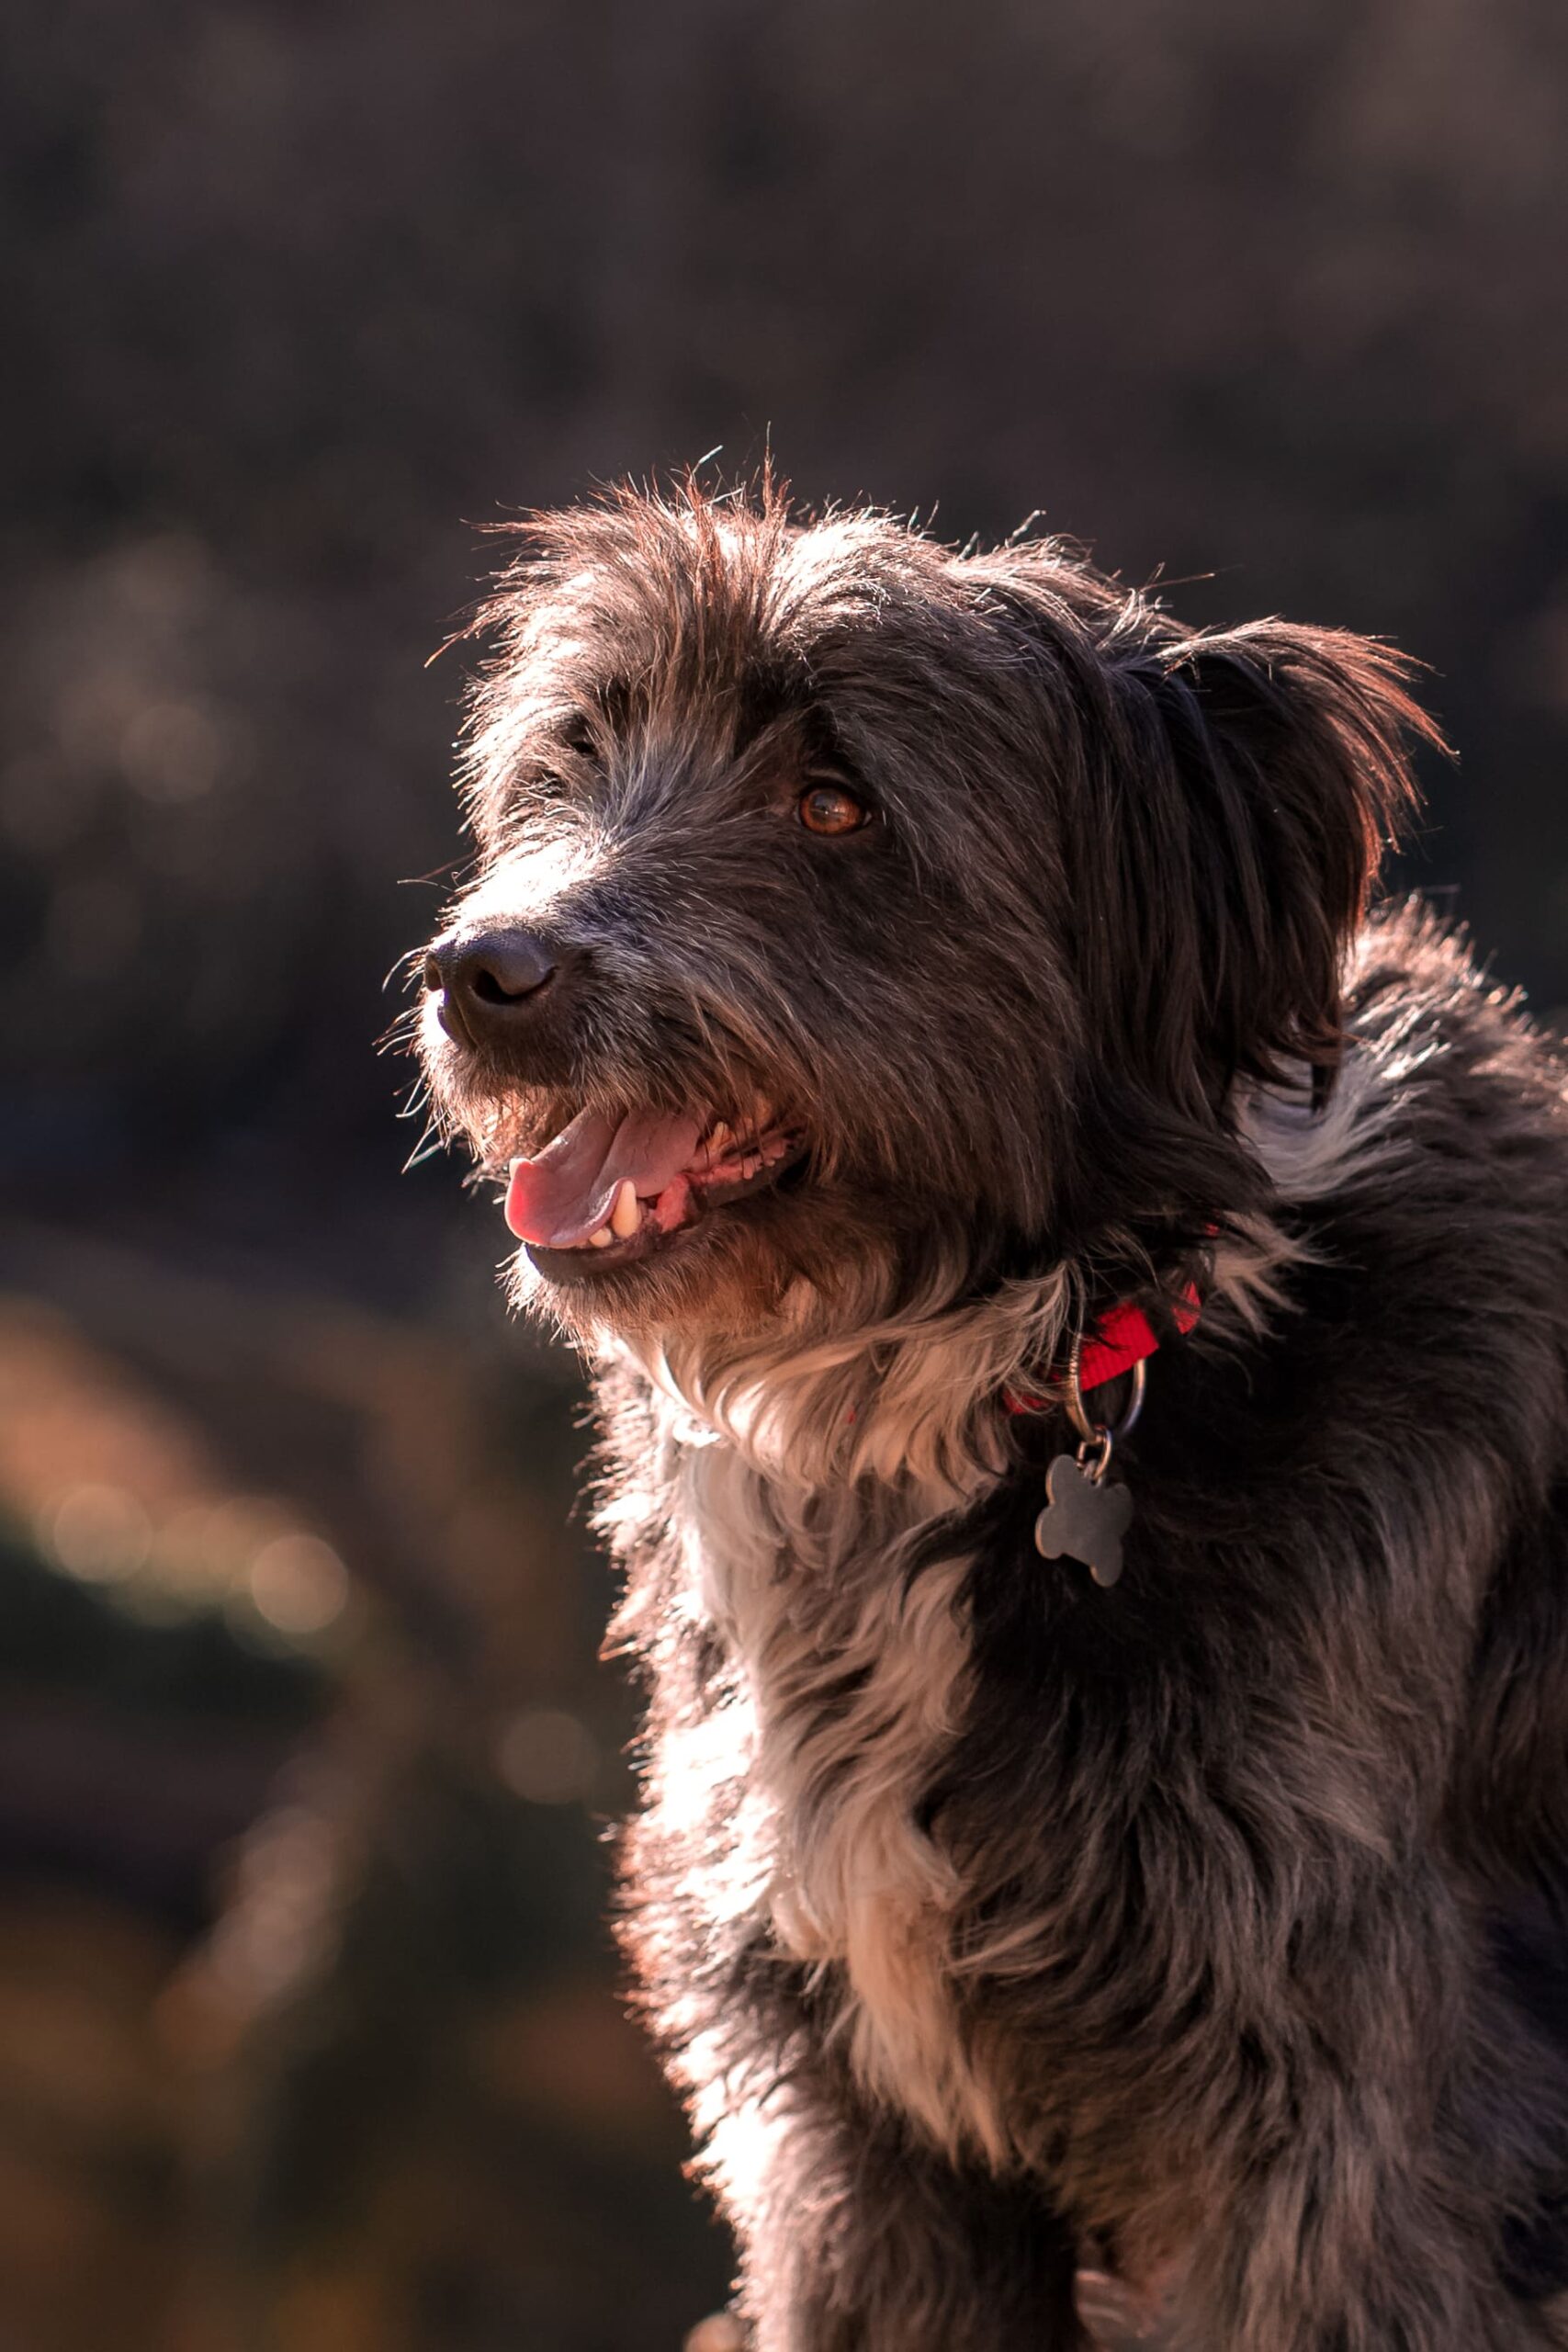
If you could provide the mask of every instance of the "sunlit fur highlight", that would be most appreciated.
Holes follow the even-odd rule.
[[[590,1103],[716,1104],[760,1084],[806,1120],[811,1151],[797,1182],[708,1221],[665,1261],[575,1289],[515,1280],[587,1352],[604,1425],[598,1517],[626,1578],[614,1634],[649,1683],[643,1807],[623,1847],[626,1948],[741,2255],[740,2301],[759,2352],[988,2352],[1081,2344],[1073,2272],[1090,2258],[1171,2296],[1168,2324],[1204,2352],[1506,2352],[1568,2342],[1553,2297],[1568,2281],[1568,1132],[1556,1054],[1419,909],[1364,911],[1382,842],[1411,795],[1403,743],[1424,725],[1384,648],[1283,623],[1196,634],[1050,541],[961,557],[878,515],[795,522],[781,494],[711,502],[691,489],[663,500],[626,492],[536,522],[492,603],[465,767],[481,867],[454,922],[523,921],[581,952],[581,974],[524,1048],[488,1057],[425,1035],[435,1100],[492,1167]],[[1061,1413],[1010,1414],[1097,1311],[1132,1296],[1165,1331],[1144,1422],[1122,1457],[1137,1504],[1123,1583],[1108,1595],[1029,1542]],[[791,795],[825,756],[876,801],[882,835],[830,866],[788,831]],[[1179,1343],[1168,1303],[1197,1279],[1205,1311]]]

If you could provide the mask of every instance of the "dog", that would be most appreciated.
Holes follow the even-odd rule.
[[[1280,623],[1197,631],[1049,537],[957,552],[875,512],[802,519],[770,482],[742,494],[619,491],[533,522],[486,606],[463,773],[479,862],[422,968],[421,1053],[437,1113],[505,1189],[517,1295],[585,1351],[603,1429],[599,1519],[626,1578],[613,1637],[647,1679],[642,1807],[622,1847],[623,1929],[638,1992],[740,2251],[737,2309],[758,2352],[1041,2352],[1086,2343],[1082,2278],[1098,2271],[1174,2342],[1222,2352],[1506,2352],[1568,2343],[1568,1121],[1560,1053],[1418,904],[1369,905],[1382,854],[1413,806],[1412,747],[1437,739],[1393,651],[1343,631]]]

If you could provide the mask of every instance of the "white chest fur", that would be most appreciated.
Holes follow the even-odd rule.
[[[687,1609],[716,1636],[729,1664],[716,1705],[673,1732],[653,1770],[655,1801],[692,1826],[700,1813],[724,1822],[728,1863],[713,1874],[710,1900],[725,1914],[746,1909],[766,1920],[782,1952],[830,1972],[843,1988],[842,2035],[852,2069],[871,2095],[897,2104],[940,2143],[1000,2152],[999,2124],[964,2062],[951,1996],[951,1922],[962,1891],[951,1863],[919,1824],[919,1805],[965,1707],[971,1680],[962,1555],[910,1568],[911,1539],[927,1514],[917,1497],[860,1487],[795,1498],[723,1440],[681,1447],[674,1481]]]

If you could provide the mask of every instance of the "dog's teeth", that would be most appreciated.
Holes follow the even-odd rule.
[[[622,1179],[615,1194],[609,1222],[611,1230],[617,1238],[627,1238],[637,1229],[640,1216],[635,1184],[631,1178]]]
[[[597,1249],[601,1249],[610,1246],[615,1237],[607,1225],[597,1228],[589,1238],[589,1246]]]
[[[731,1131],[727,1123],[719,1120],[711,1130],[706,1141],[707,1155],[711,1160],[722,1158],[730,1139]]]

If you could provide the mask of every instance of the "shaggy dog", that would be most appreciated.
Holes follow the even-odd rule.
[[[1425,729],[1390,651],[1344,633],[1276,623],[1197,633],[1049,541],[959,554],[875,514],[796,523],[777,493],[726,502],[621,493],[538,522],[493,599],[466,763],[479,875],[426,959],[423,1056],[437,1104],[508,1189],[519,1293],[570,1330],[592,1363],[604,1428],[603,1522],[627,1576],[618,1633],[649,1683],[644,1809],[624,1847],[626,1948],[742,2255],[740,2305],[759,2352],[1034,2352],[1084,2343],[1074,2271],[1110,2270],[1206,2352],[1486,2352],[1568,2343],[1568,1127],[1552,1049],[1425,913],[1365,910],[1382,845],[1412,794],[1404,744]]]

